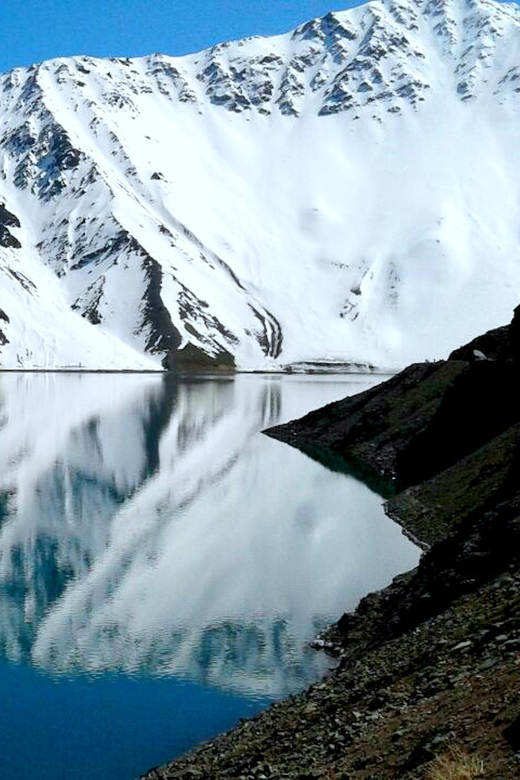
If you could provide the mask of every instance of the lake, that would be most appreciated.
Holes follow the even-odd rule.
[[[303,689],[330,668],[330,661],[307,644],[322,627],[354,607],[363,595],[386,585],[397,574],[416,565],[420,553],[382,512],[382,499],[353,477],[332,472],[293,448],[260,434],[260,430],[376,384],[382,377],[360,376],[236,375],[231,377],[0,373],[0,778],[33,777],[37,780],[130,780],[286,695]]]

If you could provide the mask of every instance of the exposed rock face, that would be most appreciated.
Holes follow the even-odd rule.
[[[0,204],[0,247],[21,249],[21,243],[9,230],[10,227],[22,227],[17,217],[6,209],[5,205]]]
[[[490,331],[482,335],[478,336],[469,343],[453,351],[449,356],[449,360],[459,360],[473,362],[477,360],[485,360],[504,361],[511,360],[520,363],[520,305],[514,309],[514,315],[510,324]]]
[[[3,345],[9,342],[4,332],[0,329],[0,344]],[[0,318],[3,322],[8,324],[9,323],[9,319],[7,315],[0,308]]]
[[[473,362],[478,359],[491,360],[504,360],[512,357],[510,338],[510,326],[503,326],[503,327],[495,329],[477,337],[469,343],[453,351],[449,356],[449,360],[457,360],[469,362]]]

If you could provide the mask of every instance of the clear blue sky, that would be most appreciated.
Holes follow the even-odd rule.
[[[174,55],[194,52],[221,41],[253,35],[267,35],[285,32],[314,17],[323,15],[330,10],[338,10],[360,4],[360,0],[234,0],[0,0],[0,72],[21,65],[29,65],[52,57],[85,54],[96,56],[138,56],[158,52]]]

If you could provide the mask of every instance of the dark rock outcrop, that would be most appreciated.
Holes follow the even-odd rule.
[[[487,360],[500,361],[513,360],[518,361],[520,357],[520,305],[515,309],[512,322],[508,325],[491,330],[477,337],[470,342],[453,351],[449,356],[449,360],[459,360],[472,362],[478,360]]]
[[[6,248],[13,248],[17,249],[21,248],[21,243],[11,232],[9,228],[21,226],[18,218],[13,214],[2,204],[0,204],[0,246]]]
[[[235,362],[233,356],[228,352],[222,352],[218,353],[214,356],[209,355],[189,342],[186,346],[178,350],[175,357],[175,366],[177,370],[198,371],[206,371],[210,370],[225,371],[232,371],[235,367]]]
[[[10,342],[9,341],[9,340],[3,331],[1,327],[0,329],[0,345],[4,345]],[[4,321],[5,323],[9,324],[10,320],[7,314],[1,309],[0,310],[0,320]]]
[[[299,448],[320,460],[326,461],[334,455],[385,481],[387,489],[401,490],[429,479],[453,465],[506,430],[520,419],[518,404],[520,385],[520,364],[515,358],[520,355],[520,306],[510,326],[494,330],[454,352],[447,361],[412,365],[393,378],[363,393],[339,401],[287,424],[270,429],[265,433]],[[477,347],[494,356],[492,360],[477,360],[472,357]]]
[[[265,433],[299,448],[319,460],[326,460],[333,455],[384,481],[381,490],[409,484],[402,469],[407,449],[417,436],[425,431],[428,420],[434,419],[441,406],[444,392],[467,367],[464,363],[441,362],[412,365],[393,378],[367,391],[344,399],[312,412],[301,419],[269,429]]]

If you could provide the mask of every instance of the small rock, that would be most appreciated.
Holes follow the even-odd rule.
[[[466,641],[461,642],[454,647],[452,648],[452,652],[454,652],[466,649],[471,646],[472,642],[470,640],[466,640]]]
[[[496,665],[498,661],[498,659],[494,657],[487,659],[479,665],[481,670],[486,670]]]

